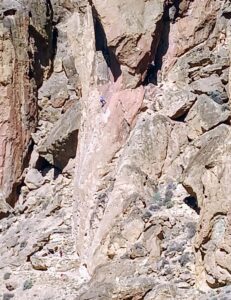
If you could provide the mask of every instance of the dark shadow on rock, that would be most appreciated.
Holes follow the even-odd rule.
[[[17,10],[15,9],[11,9],[4,11],[3,16],[4,14],[4,17],[8,16],[12,16],[16,14]]]
[[[53,169],[54,169],[54,175],[53,179],[56,179],[59,175],[60,173],[61,175],[61,170],[48,162],[46,159],[41,156],[40,155],[36,163],[35,168],[41,172],[42,176],[46,176],[49,171]]]
[[[7,198],[6,201],[11,207],[14,207],[16,203],[21,192],[21,189],[23,185],[23,183],[22,179],[19,179],[18,181],[14,183],[10,194]],[[32,138],[29,143],[26,152],[25,150],[25,155],[23,160],[22,169],[23,170],[28,167],[31,156],[31,155],[34,145]]]
[[[58,30],[55,26],[53,29],[52,38],[52,61],[53,61],[56,55],[57,51],[57,46],[58,34]]]
[[[11,213],[6,213],[0,212],[0,220],[1,220],[8,217],[10,214]]]
[[[150,83],[157,85],[159,72],[162,68],[163,60],[164,55],[167,53],[169,46],[169,38],[170,26],[169,11],[169,7],[166,6],[163,16],[161,20],[157,25],[156,32],[159,33],[158,35],[153,37],[153,41],[151,51],[152,54],[150,59],[151,59],[149,64],[148,64],[146,76],[144,81],[143,84],[146,85]]]
[[[189,206],[192,209],[198,214],[200,214],[200,209],[198,205],[198,202],[196,198],[192,196],[189,196],[187,197],[183,200],[185,204]]]
[[[120,65],[113,50],[109,47],[108,47],[106,35],[103,27],[101,23],[97,12],[94,5],[92,9],[93,13],[93,17],[95,34],[95,41],[96,51],[101,51],[109,69],[110,69],[115,81],[116,82],[119,77],[122,73]]]
[[[44,69],[48,66],[50,65],[50,61],[52,50],[52,45],[51,47],[52,41],[48,39],[47,39],[43,36],[31,25],[29,25],[29,35],[34,41],[35,47],[35,51],[33,56],[30,52],[29,55],[31,59],[32,57],[32,62],[29,75],[30,77],[35,79],[36,84],[38,88],[42,86],[43,80]]]
[[[151,50],[151,57],[148,59],[150,60],[148,65],[147,70],[146,76],[142,85],[146,85],[150,83],[157,85],[158,81],[158,75],[162,68],[163,62],[163,58],[167,52],[169,47],[169,41],[170,23],[174,23],[179,13],[179,8],[180,0],[176,0],[165,6],[163,16],[161,20],[157,25],[156,31],[157,33],[153,38]],[[146,66],[144,62],[141,63]]]
[[[188,114],[188,112],[187,110],[184,114],[176,118],[174,118],[174,121],[185,123],[185,120]]]

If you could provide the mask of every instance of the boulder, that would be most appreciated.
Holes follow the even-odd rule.
[[[26,175],[25,179],[25,183],[30,190],[36,189],[42,186],[45,181],[45,180],[40,172],[36,169],[32,168],[31,170],[30,168]]]
[[[230,118],[230,108],[228,104],[225,104],[221,105],[217,103],[211,98],[205,95],[200,95],[202,96],[199,96],[197,101],[192,108],[186,118],[186,121],[189,125],[191,127],[197,132],[200,134],[201,133],[209,130],[217,125],[226,121]]]
[[[45,158],[49,163],[55,166],[60,169],[63,169],[67,164],[70,159],[75,157],[76,153],[78,138],[78,132],[80,124],[81,115],[81,111],[80,104],[76,103],[75,105],[65,112],[62,116],[55,124],[46,138],[39,146],[37,150],[41,156]]]

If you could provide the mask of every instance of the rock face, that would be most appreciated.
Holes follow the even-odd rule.
[[[81,112],[81,108],[78,102],[76,105],[70,108],[64,113],[56,123],[44,141],[40,145],[38,149],[39,153],[51,164],[59,168],[59,169],[63,169],[67,164],[70,158],[75,158],[78,139],[78,131],[80,126]]]
[[[0,101],[1,105],[0,128],[0,188],[6,200],[13,204],[16,196],[16,186],[22,173],[28,153],[31,142],[31,134],[35,129],[37,121],[37,102],[36,98],[37,92],[37,86],[41,85],[43,78],[49,71],[50,61],[52,27],[51,29],[52,13],[50,7],[46,2],[34,1],[26,8],[17,1],[1,1],[0,8],[0,36],[1,42],[0,55],[1,59],[0,72],[0,88],[1,92]]]
[[[156,1],[141,1],[137,0],[133,1],[117,0],[108,5],[106,1],[95,0],[93,3],[95,22],[99,22],[105,32],[105,43],[102,48],[97,50],[108,51],[109,59],[110,59],[112,55],[115,55],[124,78],[124,82],[125,86],[132,86],[134,87],[143,80],[147,69],[147,65],[153,61],[159,38],[160,22],[162,18],[164,9],[164,0]],[[118,24],[115,29],[114,24]],[[112,63],[111,68],[114,67]]]
[[[221,125],[216,128],[206,133],[192,145],[198,147],[194,153],[184,173],[184,186],[196,195],[201,209],[201,216],[199,224],[200,229],[196,235],[195,244],[198,262],[200,264],[204,264],[206,280],[211,287],[215,286],[224,285],[230,283],[229,254],[228,250],[230,243],[229,233],[230,227],[230,211],[231,205],[228,197],[229,191],[229,186],[227,182],[230,175],[230,163],[228,158],[230,151],[230,127],[226,125]]]
[[[176,299],[229,299],[231,279],[230,248],[231,208],[229,184],[231,168],[229,155],[231,151],[230,102],[231,4],[229,0],[165,0],[101,1],[95,0],[7,1],[3,0],[0,5],[0,104],[0,244],[0,296],[4,299],[89,299],[145,300]]]

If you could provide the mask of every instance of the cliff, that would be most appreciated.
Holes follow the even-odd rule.
[[[229,0],[90,0],[32,0],[2,0],[0,4],[0,241],[0,295],[4,300],[39,299],[106,299],[156,300],[167,299],[229,299],[231,291],[231,205],[230,196],[231,154],[230,100],[231,4]]]

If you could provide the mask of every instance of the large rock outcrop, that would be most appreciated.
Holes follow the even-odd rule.
[[[160,185],[167,187],[170,179],[181,190],[182,173],[189,169],[188,163],[194,159],[195,149],[190,151],[191,143],[204,137],[205,132],[210,130],[222,123],[229,124],[230,114],[228,86],[229,49],[228,45],[229,29],[229,20],[225,12],[229,4],[225,2],[221,8],[217,1],[204,1],[201,5],[196,1],[190,4],[185,3],[185,12],[174,1],[164,5],[165,9],[162,13],[162,36],[151,54],[155,54],[155,67],[147,82],[153,80],[161,83],[157,87],[150,85],[145,88],[146,92],[142,106],[147,112],[139,114],[135,125],[131,126],[129,139],[121,139],[116,154],[107,160],[108,155],[116,146],[115,140],[112,144],[107,134],[107,126],[111,127],[109,119],[114,117],[111,108],[113,101],[108,90],[113,86],[124,89],[124,85],[119,86],[123,73],[116,83],[107,84],[99,90],[106,96],[107,102],[105,110],[96,112],[93,108],[95,104],[94,100],[100,96],[97,92],[93,98],[86,97],[87,109],[83,119],[84,125],[79,135],[84,134],[80,140],[76,164],[77,224],[77,249],[80,257],[87,266],[89,271],[94,273],[94,269],[102,263],[120,262],[124,256],[133,259],[133,249],[138,243],[141,254],[137,254],[140,261],[150,256],[152,251],[144,246],[146,241],[142,241],[146,226],[142,217],[145,213],[153,194],[159,193]],[[205,208],[199,200],[200,196],[192,192],[193,188],[185,188],[192,195],[188,197],[186,191],[179,194],[171,192],[173,199],[180,198],[198,213],[202,214]],[[93,15],[97,12],[96,18],[100,18],[109,48],[114,38],[108,25],[113,18],[108,21],[106,16],[107,9],[96,1],[94,5]],[[132,198],[140,200],[138,218],[130,217],[131,212],[128,208]],[[209,269],[209,260],[203,258],[201,262],[196,255],[199,274],[205,270]],[[211,282],[219,282],[219,273],[214,274],[214,278],[210,273],[211,278],[204,281],[215,287],[220,285]],[[121,48],[114,48],[114,52],[122,65],[123,47],[120,43]],[[132,240],[132,225],[127,227],[128,232],[123,228],[130,218],[136,228]],[[99,139],[99,134],[90,132],[93,124],[97,124],[96,133],[99,127],[104,136]],[[161,118],[154,126],[144,124],[151,118]],[[87,140],[91,141],[91,152],[98,153],[94,156],[85,154],[90,152],[86,149]],[[156,257],[162,257],[163,253],[161,245],[154,255],[156,262]],[[100,119],[105,119],[104,115],[108,116],[103,130],[100,126]],[[90,107],[99,120],[95,121],[90,112]],[[198,227],[197,237],[203,235],[203,230]],[[175,6],[176,11],[174,20],[170,15]],[[228,274],[225,280],[220,278],[221,282],[228,282]],[[211,159],[212,149],[211,154],[207,152],[207,159]],[[192,175],[195,179],[199,185],[199,178]],[[114,5],[119,9],[122,3]],[[162,114],[167,116],[174,120],[166,119]],[[134,160],[128,152],[134,153]],[[115,100],[120,104],[120,96]],[[105,136],[108,144],[103,144]],[[206,20],[203,14],[205,10],[207,15]],[[199,282],[200,275],[194,279]],[[190,21],[191,27],[185,26]],[[113,122],[114,129],[118,123]],[[121,16],[121,24],[123,24],[123,16]],[[166,51],[167,42],[170,46]],[[127,59],[132,59],[131,53]],[[138,205],[134,199],[134,206]],[[139,148],[142,153],[139,157]],[[127,61],[127,66],[132,67]],[[80,245],[79,240],[84,241]],[[148,210],[147,215],[151,214]]]
[[[105,43],[100,50],[104,52],[108,52],[110,61],[111,56],[115,55],[116,59],[120,65],[121,71],[123,78],[124,85],[130,87],[134,87],[139,83],[143,81],[147,70],[147,66],[153,61],[160,36],[161,21],[163,16],[164,8],[164,0],[156,1],[157,0],[145,1],[120,1],[122,0],[114,1],[109,6],[107,2],[98,0],[93,0],[93,11],[95,19],[95,22],[100,22],[105,35]],[[113,60],[111,68],[113,69]]]
[[[221,125],[205,134],[192,145],[191,159],[184,173],[184,185],[191,193],[197,197],[201,216],[199,224],[199,229],[195,241],[195,245],[197,256],[198,270],[204,265],[204,272],[198,272],[203,279],[203,275],[211,287],[226,285],[230,283],[230,266],[229,262],[230,252],[230,239],[229,235],[230,229],[230,212],[231,204],[229,198],[229,186],[228,182],[230,177],[230,164],[229,160],[230,150],[230,127],[226,125]]]
[[[51,63],[50,58],[52,39],[52,11],[47,2],[34,1],[25,7],[17,1],[1,1],[0,8],[1,19],[0,22],[0,36],[1,42],[0,55],[1,59],[0,72],[0,101],[1,105],[0,128],[0,189],[4,199],[14,205],[16,198],[16,188],[23,170],[25,166],[31,143],[31,134],[35,129],[37,122],[37,87],[42,84],[43,77],[48,75]]]
[[[0,205],[0,256],[0,296],[4,299],[92,299],[143,300],[178,299],[229,299],[231,278],[230,259],[230,201],[229,197],[231,120],[230,102],[231,4],[229,0],[157,0],[123,1],[73,0],[29,1],[1,1],[0,39],[1,43],[0,101],[2,109],[0,113],[0,180],[1,184]]]

